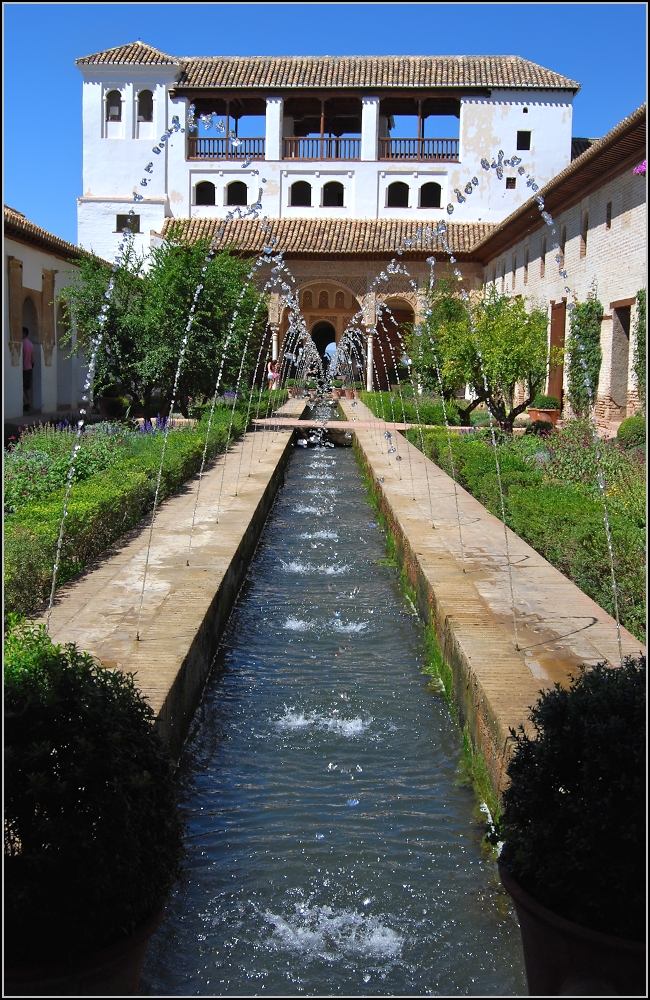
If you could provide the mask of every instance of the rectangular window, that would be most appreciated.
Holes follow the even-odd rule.
[[[563,256],[565,256],[566,240],[566,223],[562,223],[560,230],[560,249]]]
[[[514,290],[516,283],[517,261],[516,255],[513,253],[512,262],[512,289]]]
[[[514,177],[507,177],[506,180],[506,189],[515,189],[516,187],[516,178]]]
[[[546,252],[547,252],[546,243],[546,237],[542,237],[541,249],[540,260],[540,277],[544,278],[545,274]]]
[[[588,213],[584,212],[582,217],[580,239],[580,257],[583,258],[586,256],[587,250],[588,219]]]
[[[610,230],[612,222],[612,203],[611,201],[606,204],[606,230]]]
[[[116,232],[121,232],[125,229],[129,229],[133,233],[140,233],[140,215],[117,215],[116,220]]]
[[[531,131],[517,131],[517,150],[530,150],[531,146]]]
[[[504,294],[505,290],[505,275],[506,263],[504,258],[501,265],[501,294]]]
[[[524,251],[523,278],[524,285],[528,284],[528,278],[529,256],[529,248],[525,247]]]

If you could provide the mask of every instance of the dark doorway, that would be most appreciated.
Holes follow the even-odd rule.
[[[315,325],[311,333],[312,339],[321,358],[324,358],[325,349],[329,343],[336,341],[336,334],[334,326],[328,322],[322,321]]]
[[[631,316],[631,307],[627,305],[613,308],[612,350],[611,361],[611,397],[624,416],[627,407],[629,364],[629,347]]]

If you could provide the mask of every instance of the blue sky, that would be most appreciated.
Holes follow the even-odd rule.
[[[552,3],[551,4],[429,3],[337,3],[107,4],[4,4],[4,202],[55,234],[76,244],[76,199],[81,193],[81,75],[73,63],[78,57],[138,39],[174,55],[349,55],[353,54],[474,55],[499,54],[520,55],[583,84],[574,104],[574,135],[600,137],[646,100],[646,5],[642,3],[593,4]]]

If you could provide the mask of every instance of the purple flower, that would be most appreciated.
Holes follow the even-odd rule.
[[[639,175],[644,176],[646,173],[646,160],[642,161],[642,162],[633,169],[633,175]]]

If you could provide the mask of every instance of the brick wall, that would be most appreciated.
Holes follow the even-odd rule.
[[[577,203],[554,216],[554,227],[543,224],[507,251],[486,263],[483,280],[511,294],[519,294],[548,310],[550,335],[550,302],[571,301],[574,293],[580,302],[585,301],[594,282],[597,296],[604,308],[601,338],[603,357],[599,380],[596,415],[600,423],[618,419],[638,407],[638,395],[632,368],[636,315],[635,296],[646,284],[646,210],[645,177],[633,175],[631,166],[593,190]],[[561,234],[563,226],[566,232],[565,257],[566,279],[560,278],[551,245]],[[630,311],[629,339],[622,333],[619,318],[628,307]],[[585,215],[588,219],[585,248],[583,240]],[[542,263],[544,239],[546,243],[545,268]],[[567,385],[567,374],[564,370],[564,390]],[[626,389],[621,397],[621,381]]]

